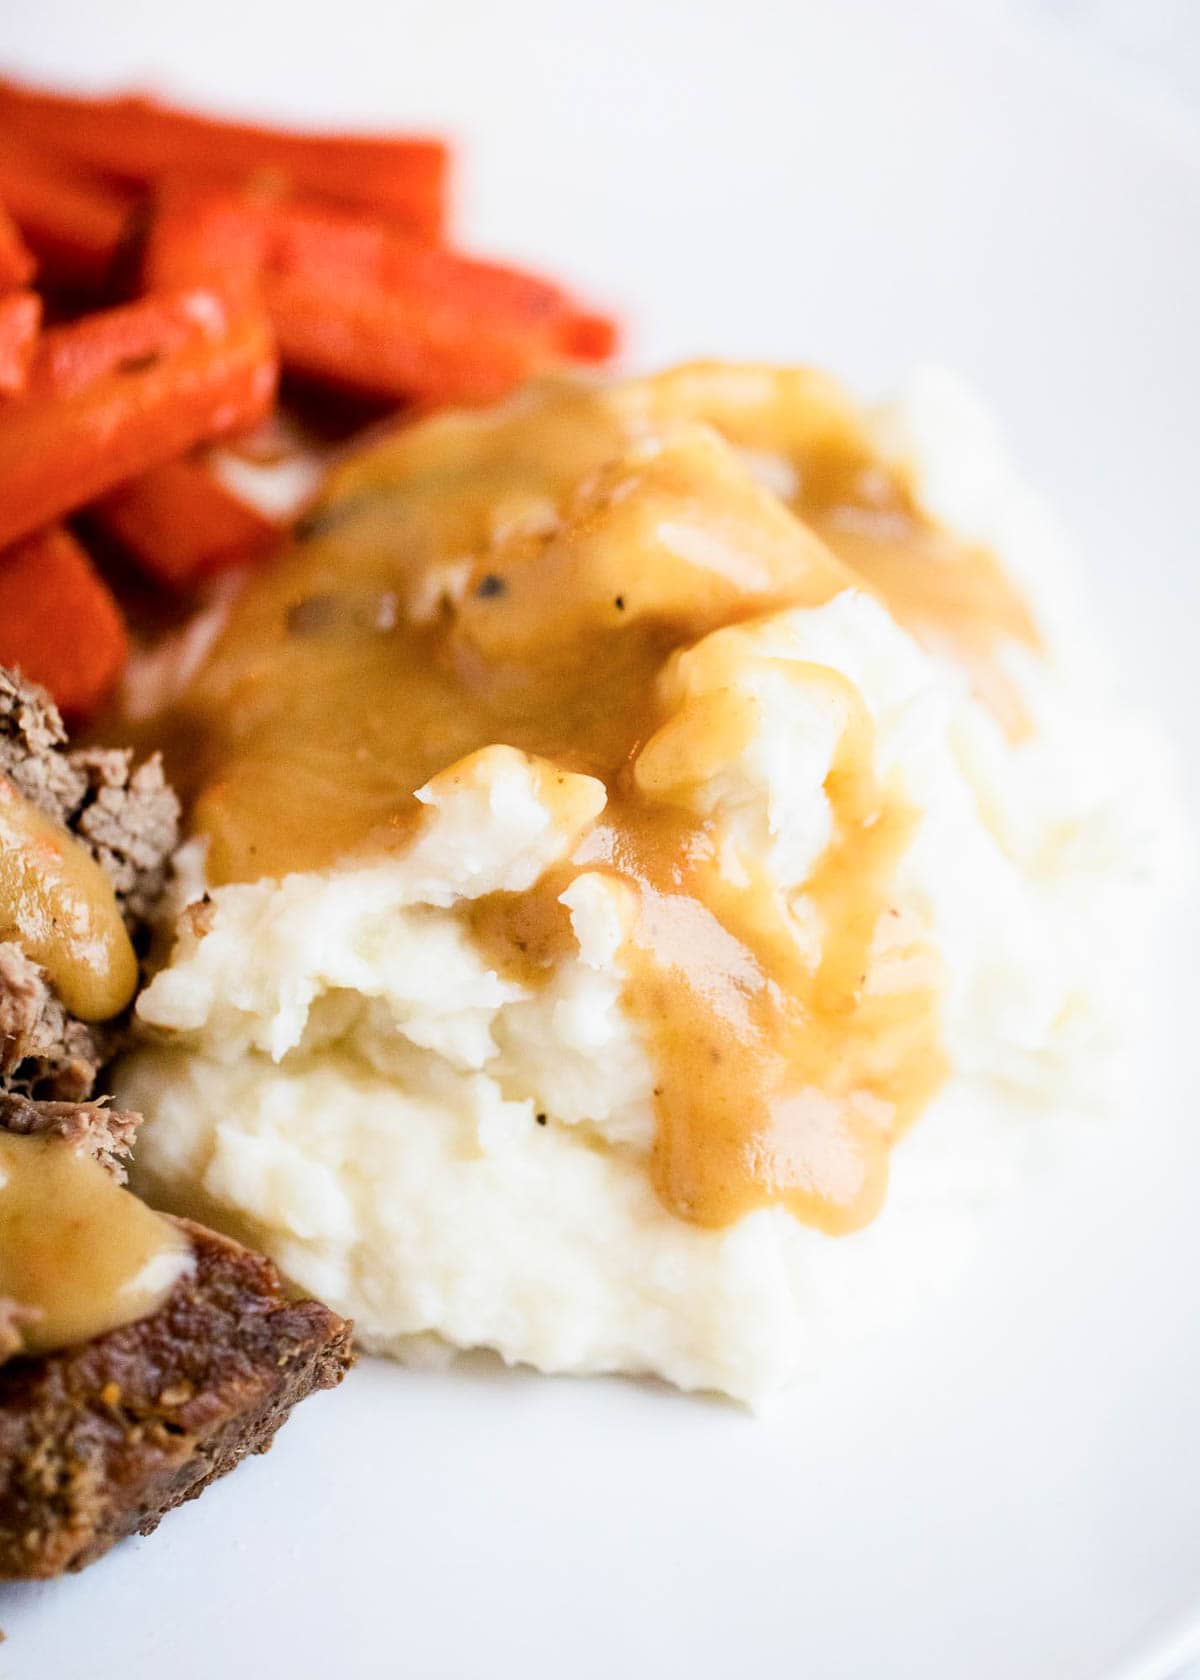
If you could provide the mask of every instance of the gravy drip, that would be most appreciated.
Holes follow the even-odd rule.
[[[191,1265],[191,1247],[178,1229],[120,1186],[99,1162],[60,1137],[0,1134],[0,1300],[15,1304],[23,1352],[36,1355],[87,1340],[154,1312]]]
[[[922,932],[896,904],[896,874],[918,819],[876,775],[873,724],[855,688],[827,667],[805,667],[796,675],[840,718],[836,757],[825,784],[832,835],[803,890],[789,904],[751,856],[730,875],[718,827],[685,794],[648,778],[642,756],[672,717],[663,694],[671,656],[725,626],[865,587],[939,653],[961,660],[1012,734],[1025,725],[994,657],[1005,643],[1038,646],[1030,613],[991,555],[944,532],[922,512],[901,469],[873,445],[867,424],[837,388],[811,372],[701,365],[607,390],[544,381],[496,412],[437,416],[396,433],[342,464],[296,545],[248,588],[161,740],[178,774],[191,772],[195,826],[210,838],[209,873],[216,883],[318,868],[407,845],[423,817],[414,790],[465,756],[495,742],[605,782],[608,804],[567,865],[549,872],[529,893],[492,895],[461,910],[496,966],[536,987],[574,942],[559,895],[581,871],[600,871],[618,883],[626,917],[624,1004],[639,1026],[656,1070],[654,1183],[665,1204],[686,1220],[717,1227],[774,1202],[827,1231],[849,1231],[874,1215],[884,1194],[888,1152],[943,1079],[937,963]],[[734,756],[753,727],[752,710],[734,687],[709,696],[690,748],[710,767]]]
[[[109,879],[84,846],[74,836],[18,793],[11,783],[0,776],[0,940],[17,942],[28,957],[42,965],[66,1008],[83,1021],[100,1021],[117,1015],[129,1001],[137,985],[138,964]]]

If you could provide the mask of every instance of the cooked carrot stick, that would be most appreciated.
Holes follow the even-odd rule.
[[[22,239],[21,235],[9,212],[0,203],[0,289],[26,286],[32,279],[36,270],[36,261],[32,253]]]
[[[42,336],[30,374],[28,395],[68,397],[110,374],[134,371],[152,360],[181,349],[220,330],[229,306],[204,288],[180,289],[155,293],[126,305],[85,315],[65,325],[48,328]]]
[[[529,284],[506,269],[465,259],[448,252],[418,249],[402,255],[393,248],[381,272],[338,271],[337,263],[300,262],[293,267],[267,268],[262,295],[274,325],[285,364],[309,376],[381,396],[439,401],[478,401],[498,397],[535,371],[569,354],[572,313],[561,292]]]
[[[47,688],[67,718],[77,722],[94,711],[111,689],[125,663],[128,649],[125,627],[118,606],[82,548],[68,532],[55,526],[34,534],[0,552],[0,664],[19,667],[27,677]]]
[[[129,182],[146,183],[166,173],[194,171],[240,179],[265,171],[314,194],[373,209],[424,237],[437,237],[443,224],[448,153],[443,142],[425,137],[299,133],[192,114],[140,97],[95,98],[66,96],[0,81],[0,127],[49,147],[83,164]]]
[[[98,179],[65,159],[0,133],[0,196],[39,262],[43,278],[54,284],[98,290],[108,279],[137,197]]]
[[[495,323],[458,319],[452,298],[430,310],[427,299],[413,299],[362,285],[352,293],[332,282],[329,276],[282,276],[268,276],[263,293],[286,367],[309,378],[379,397],[422,398],[430,403],[484,401],[501,396],[552,356],[546,336],[528,330],[501,332]]]
[[[284,364],[304,375],[374,395],[433,400],[477,400],[498,396],[537,368],[567,355],[597,361],[611,353],[616,336],[612,322],[580,312],[560,287],[515,270],[477,261],[417,241],[376,218],[280,195],[184,191],[167,195],[147,234],[143,266],[149,284],[205,283],[218,273],[246,275],[258,265],[260,291],[277,334]]]
[[[184,587],[226,566],[261,556],[279,540],[280,527],[226,489],[203,460],[192,457],[167,462],[97,501],[89,513],[103,531],[121,544],[144,571],[171,587]]]
[[[152,290],[217,284],[225,292],[255,290],[266,259],[267,225],[261,195],[252,189],[231,189],[205,181],[174,177],[159,183],[154,193],[152,213],[143,232],[140,267],[143,287]]]
[[[562,336],[561,345],[564,355],[577,360],[600,363],[609,359],[616,351],[620,339],[615,321],[608,317],[591,313],[576,313],[568,320]]]
[[[198,291],[172,300],[152,300],[44,334],[30,375],[30,394],[0,409],[0,548],[202,442],[256,423],[271,406],[276,378],[275,352],[268,325],[258,312],[233,308],[215,293]],[[165,333],[155,347],[114,361],[68,355],[72,334],[94,338],[114,316],[129,319],[136,310],[159,311],[175,330],[183,321],[188,335],[174,341]],[[122,345],[132,340],[113,334]]]
[[[40,298],[33,291],[14,291],[0,295],[0,395],[10,396],[24,391],[27,387],[29,367],[36,345],[42,307]]]

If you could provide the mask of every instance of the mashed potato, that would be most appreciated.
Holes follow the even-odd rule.
[[[894,1150],[883,1211],[848,1234],[832,1236],[785,1205],[760,1205],[725,1223],[694,1222],[666,1204],[653,1179],[660,1072],[644,1023],[625,1005],[631,910],[625,883],[587,859],[609,795],[603,779],[496,740],[446,764],[422,785],[423,820],[391,851],[258,878],[205,883],[204,841],[190,846],[182,873],[206,899],[181,914],[173,954],[138,1002],[146,1041],[121,1068],[118,1099],[145,1112],[137,1186],[158,1204],[198,1211],[260,1244],[297,1283],[353,1318],[366,1349],[401,1355],[430,1337],[555,1372],[653,1372],[676,1384],[760,1402],[838,1339],[868,1333],[949,1276],[969,1244],[981,1204],[1009,1183],[1056,1107],[1095,1100],[1107,1077],[1129,965],[1110,960],[1113,940],[1132,946],[1162,867],[1162,818],[1152,749],[1131,723],[1097,709],[1097,689],[1055,543],[973,404],[944,376],[925,377],[905,402],[870,419],[881,449],[912,462],[924,506],[989,546],[1027,591],[1042,650],[1007,641],[989,656],[1026,718],[1017,732],[985,705],[965,663],[901,627],[880,598],[857,588],[721,624],[675,651],[656,680],[663,726],[638,758],[638,774],[704,814],[731,877],[752,861],[789,905],[798,958],[817,963],[823,930],[806,895],[835,827],[831,791],[850,703],[869,715],[870,774],[915,816],[889,885],[886,929],[872,940],[870,990],[937,988],[937,1032],[949,1074]],[[562,896],[571,932],[538,986],[497,964],[463,909],[494,894],[521,895],[575,860]],[[733,702],[751,706],[752,727],[698,758],[681,720]],[[460,600],[464,569],[429,573],[400,610],[418,616],[442,590]],[[817,1173],[857,1172],[816,1113],[806,1137],[823,1139]],[[774,491],[783,469],[757,452],[743,457]]]

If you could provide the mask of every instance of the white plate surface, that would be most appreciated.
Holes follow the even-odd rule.
[[[76,1580],[0,1592],[0,1680],[504,1676],[803,1675],[825,1680],[1121,1680],[1164,1673],[1200,1633],[1200,1266],[1197,987],[1200,922],[1193,904],[1175,914],[1165,941],[1137,1114],[1003,1210],[983,1261],[954,1301],[821,1379],[767,1421],[637,1383],[552,1381],[487,1367],[434,1375],[370,1364],[299,1412],[272,1452]],[[0,56],[24,70],[99,82],[136,79],[283,115],[424,123],[455,132],[465,148],[461,219],[479,246],[546,262],[629,312],[638,362],[703,351],[817,359],[877,391],[929,356],[961,367],[1002,414],[1025,468],[1056,501],[1087,556],[1097,609],[1119,640],[1138,700],[1172,720],[1195,784],[1200,762],[1196,477],[1200,451],[1200,145],[1093,84],[1054,44],[1015,38],[987,9],[921,0],[555,4],[545,0],[339,0],[321,7],[258,1],[63,0],[4,9]]]

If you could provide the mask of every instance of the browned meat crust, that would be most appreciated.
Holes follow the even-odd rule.
[[[85,1567],[129,1532],[150,1533],[168,1510],[199,1493],[250,1453],[266,1451],[294,1404],[316,1389],[336,1386],[351,1363],[351,1325],[315,1301],[289,1302],[270,1261],[200,1227],[181,1220],[195,1247],[198,1265],[156,1314],[85,1344],[36,1359],[16,1358],[0,1369],[0,1579],[43,1578]]]
[[[43,1578],[82,1568],[134,1529],[148,1534],[170,1508],[193,1497],[250,1453],[265,1451],[294,1404],[312,1391],[337,1385],[351,1361],[351,1325],[315,1301],[290,1302],[270,1261],[204,1228],[181,1221],[193,1244],[197,1264],[156,1313],[86,1343],[34,1358],[19,1355],[28,1308],[0,1298],[0,1579]],[[135,769],[126,750],[68,749],[61,721],[48,697],[0,668],[0,775],[87,844],[112,883],[136,943],[154,909],[177,836],[178,804],[154,758]],[[125,1023],[84,1024],[66,1012],[40,969],[14,942],[0,942],[0,1130],[55,1133],[94,1154],[121,1180],[139,1117],[88,1101],[97,1073],[120,1045]]]

